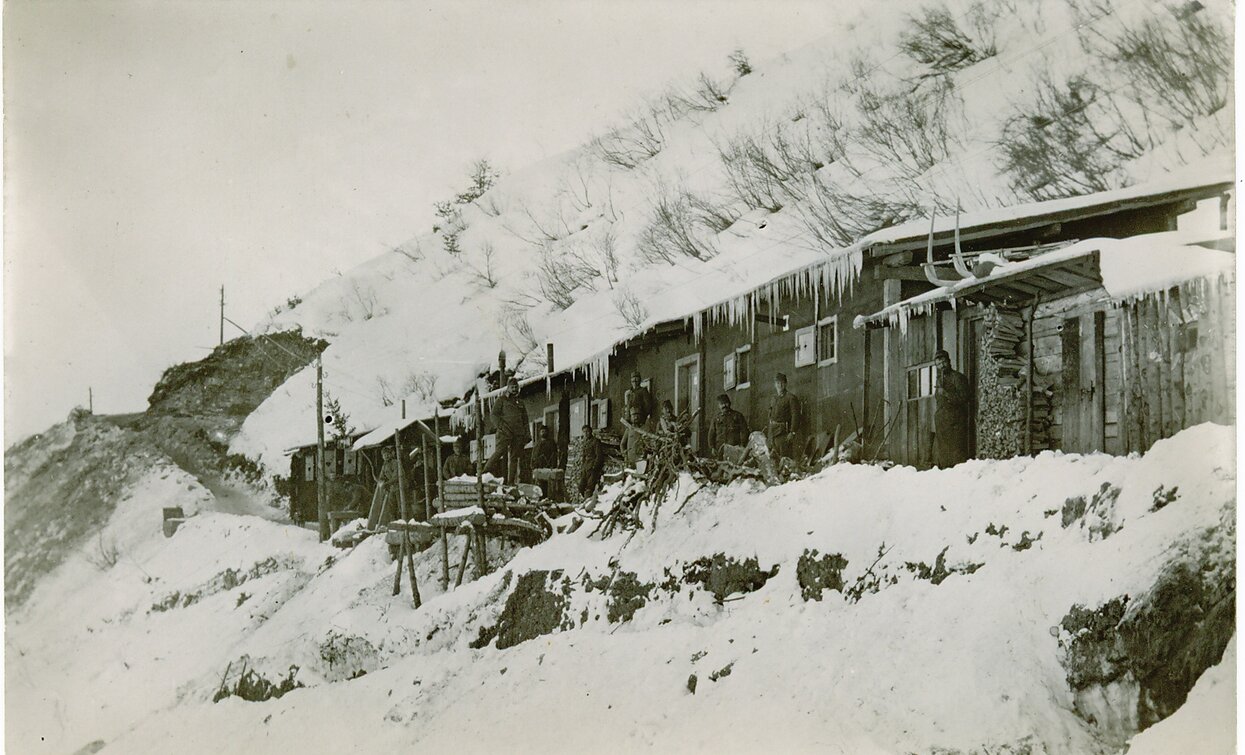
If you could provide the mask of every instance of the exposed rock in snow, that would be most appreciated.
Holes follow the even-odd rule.
[[[1172,712],[1155,691],[1154,678],[1193,684],[1197,662],[1189,652],[1200,622],[1171,601],[1171,574],[1215,574],[1231,565],[1235,498],[1230,429],[1204,424],[1161,442],[1142,458],[1054,454],[930,471],[839,465],[806,480],[767,489],[750,482],[697,493],[679,514],[663,505],[656,530],[595,540],[584,527],[531,548],[488,554],[497,571],[447,594],[439,593],[437,547],[415,557],[424,606],[390,595],[394,563],[377,537],[345,552],[315,543],[313,533],[246,518],[201,514],[167,541],[154,532],[129,548],[134,564],[107,575],[67,563],[10,624],[10,747],[29,752],[40,735],[60,753],[102,738],[106,752],[163,752],[173,740],[185,752],[215,752],[243,745],[256,752],[325,752],[406,747],[551,751],[592,750],[818,750],[849,752],[1045,751],[1053,753],[1116,752],[1147,718]],[[1074,634],[1062,623],[1074,605],[1093,612],[1118,600],[1126,608],[1109,619],[1127,648],[1150,642],[1163,653],[1128,655],[1122,670],[1102,666],[1097,707],[1069,673]],[[293,676],[305,686],[268,702],[211,701],[227,668],[243,661],[270,682]],[[1102,486],[1119,491],[1101,514],[1111,531],[1080,526]]]

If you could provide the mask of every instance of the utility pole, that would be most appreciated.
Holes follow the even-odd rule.
[[[224,284],[220,288],[220,308],[219,331],[219,345],[223,345],[224,340],[225,310],[225,305]]]
[[[316,364],[316,410],[317,432],[317,494],[320,541],[325,541],[330,537],[329,526],[326,478],[324,422],[323,395],[323,381],[322,358],[318,356]]]
[[[93,389],[90,387],[88,387],[88,410],[93,416]]]

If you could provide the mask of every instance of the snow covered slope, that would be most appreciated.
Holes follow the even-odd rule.
[[[255,751],[350,752],[402,747],[473,752],[678,751],[978,752],[1119,753],[1140,726],[1168,714],[1233,637],[1235,483],[1232,429],[1204,424],[1161,442],[1143,458],[1051,454],[1000,462],[973,461],[944,472],[838,465],[808,479],[765,490],[743,483],[697,493],[678,511],[690,482],[661,508],[656,530],[592,538],[592,523],[517,554],[502,569],[445,595],[438,592],[436,548],[417,558],[424,608],[389,594],[393,564],[374,538],[347,553],[314,543],[312,534],[246,517],[199,515],[168,541],[152,533],[126,546],[130,559],[103,574],[77,562],[63,567],[9,623],[8,746],[20,752],[66,752],[99,740],[110,753]],[[211,701],[222,681],[235,680],[243,663],[273,683],[289,676],[306,686],[267,702]],[[1189,700],[1198,711],[1233,694],[1229,653]],[[1180,736],[1181,710],[1148,737]],[[1145,643],[1129,642],[1138,626],[1146,629]]]
[[[861,262],[850,243],[871,230],[963,205],[966,210],[1111,188],[1150,179],[1209,155],[1230,162],[1232,108],[1215,98],[1229,91],[1229,76],[1207,34],[1230,34],[1232,5],[1217,0],[1193,15],[1184,3],[958,0],[943,5],[908,0],[844,8],[842,22],[820,42],[759,65],[752,72],[709,71],[705,82],[674,82],[613,124],[602,124],[600,141],[510,174],[439,221],[440,228],[325,282],[258,326],[266,332],[296,327],[333,343],[324,354],[327,387],[361,430],[379,425],[395,411],[386,406],[406,396],[416,412],[430,399],[460,395],[472,377],[504,348],[523,374],[542,370],[545,342],[555,343],[557,364],[597,363],[616,341],[655,323],[720,304],[723,317],[738,312],[731,300],[785,272],[831,259],[825,273],[833,286],[851,285]],[[283,449],[314,440],[314,375],[306,369],[295,375],[252,415],[232,448],[281,473]],[[1151,33],[1196,50],[1197,91],[1165,91],[1145,56],[1121,54],[1120,42]],[[1048,151],[1005,152],[1069,128]],[[926,7],[947,10],[941,22],[924,15]],[[950,38],[941,46],[921,46],[941,34]]]

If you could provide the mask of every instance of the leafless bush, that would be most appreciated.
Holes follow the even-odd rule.
[[[949,81],[942,80],[935,86],[919,91],[894,90],[886,92],[869,81],[860,82],[857,87],[857,105],[860,115],[859,125],[852,134],[860,147],[878,161],[891,167],[898,175],[911,179],[918,177],[949,156],[955,143],[954,130],[949,121],[960,112],[960,99]]]
[[[708,74],[701,72],[693,86],[689,90],[671,89],[665,96],[668,109],[672,117],[677,117],[690,112],[714,112],[729,102],[729,88],[715,81]]]
[[[87,561],[99,571],[107,571],[116,565],[119,560],[119,549],[112,537],[106,540],[102,531],[98,534],[94,549],[90,549],[86,556]]]
[[[417,240],[393,246],[392,251],[400,255],[413,263],[418,263],[425,257],[418,239]]]
[[[531,324],[526,311],[518,308],[503,308],[502,317],[504,336],[521,356],[519,360],[513,365],[516,369],[528,355],[539,354],[538,359],[543,360],[543,353],[538,349],[539,343],[536,338],[534,329]]]
[[[567,170],[562,174],[560,186],[557,193],[559,197],[567,199],[575,209],[581,212],[585,211],[592,207],[590,171],[586,159],[579,158],[574,160]]]
[[[929,69],[928,75],[945,75],[997,55],[994,26],[997,16],[996,10],[984,2],[973,2],[964,16],[964,24],[957,21],[945,4],[925,7],[918,16],[909,18],[909,27],[900,33],[899,48],[908,57]]]
[[[602,275],[602,271],[589,260],[575,247],[566,245],[559,247],[551,244],[542,247],[537,263],[536,275],[539,288],[544,298],[561,309],[567,309],[575,300],[575,295],[579,290],[591,287],[593,282]]]
[[[350,293],[342,298],[340,314],[342,318],[349,322],[353,322],[356,317],[356,309],[360,318],[366,321],[385,313],[383,308],[379,304],[379,299],[374,289],[370,286],[361,286],[358,280],[350,279]]]
[[[1042,72],[1035,83],[1033,101],[1015,108],[1004,124],[1001,137],[1002,167],[1015,191],[1038,200],[1102,191],[1118,187],[1121,182],[1120,168],[1125,162],[1141,155],[1147,146],[1134,131],[1111,96],[1084,77],[1073,77],[1057,83]]]
[[[623,320],[635,331],[639,331],[648,317],[648,311],[635,292],[628,288],[616,289],[613,299],[616,308]]]
[[[833,181],[814,174],[807,180],[805,200],[798,205],[799,217],[802,225],[810,236],[824,249],[834,249],[848,246],[869,233],[922,216],[928,211],[911,198],[888,196],[865,189],[851,190],[840,187]]]
[[[384,376],[377,376],[375,380],[377,387],[377,398],[381,405],[386,407],[391,406],[395,403],[395,392],[390,382]]]
[[[737,48],[727,57],[730,63],[737,76],[745,76],[751,73],[753,69],[748,58],[743,49]]]
[[[600,265],[606,281],[612,287],[617,282],[621,263],[617,251],[617,239],[613,229],[608,227],[594,235],[589,242],[589,247]]]
[[[1134,97],[1147,115],[1166,119],[1171,127],[1179,127],[1200,117],[1216,113],[1227,105],[1232,85],[1233,42],[1228,31],[1198,5],[1190,4],[1183,13],[1155,16],[1147,14],[1141,20],[1112,27],[1089,26],[1084,41],[1091,52],[1119,67],[1131,82]]]
[[[434,400],[436,396],[435,390],[437,379],[434,374],[427,372],[411,372],[405,379],[402,385],[403,395],[412,395],[417,396],[422,400]]]
[[[485,214],[491,217],[497,217],[503,212],[499,202],[497,194],[494,192],[485,194],[475,202],[476,206]]]
[[[463,255],[461,259],[464,270],[475,284],[483,288],[492,289],[497,287],[499,281],[496,269],[496,251],[494,246],[491,242],[485,241],[480,245],[480,255],[481,259],[478,265],[472,262],[468,255]]]
[[[778,212],[790,199],[799,197],[798,178],[824,167],[822,161],[818,159],[807,131],[799,135],[790,133],[790,128],[764,126],[756,132],[741,132],[717,147],[719,158],[725,171],[727,186],[733,197],[751,209],[763,208],[771,212]]]
[[[713,227],[705,225],[703,212],[697,212],[692,196],[684,190],[672,190],[659,186],[656,199],[647,224],[640,232],[637,239],[637,252],[641,258],[650,263],[663,262],[672,262],[680,257],[685,256],[700,260],[708,259],[717,253]]]
[[[740,218],[742,213],[730,202],[720,201],[704,195],[693,194],[689,192],[684,195],[695,222],[699,225],[716,234],[727,230]]]
[[[670,115],[665,109],[665,105],[650,103],[634,115],[621,127],[611,129],[605,134],[594,139],[591,147],[594,154],[604,163],[625,169],[631,169],[660,153],[665,143],[664,123],[670,119]]]

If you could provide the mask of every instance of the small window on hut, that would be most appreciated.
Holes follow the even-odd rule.
[[[929,363],[909,368],[907,374],[908,389],[907,394],[908,400],[916,400],[932,396],[934,391],[934,367],[933,363]]]
[[[582,436],[583,432],[583,428],[588,418],[588,398],[579,398],[571,401],[569,410],[570,418],[570,437],[573,439]]]
[[[837,362],[837,315],[821,319],[818,324],[817,336],[818,364],[822,366],[833,364]]]
[[[723,386],[724,390],[734,388],[736,384],[736,354],[733,352],[726,354],[723,358]]]
[[[751,343],[737,348],[735,354],[736,358],[735,371],[735,389],[740,390],[748,388],[750,384],[751,362]]]
[[[813,325],[797,330],[795,334],[795,348],[794,363],[796,367],[807,366],[814,364],[816,360],[815,342],[816,338],[816,329]]]

